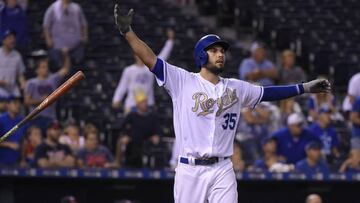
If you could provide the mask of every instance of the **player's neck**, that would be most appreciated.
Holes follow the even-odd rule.
[[[220,80],[220,77],[217,75],[216,75],[208,70],[204,68],[202,68],[200,72],[200,76],[204,78],[206,80],[216,85]]]

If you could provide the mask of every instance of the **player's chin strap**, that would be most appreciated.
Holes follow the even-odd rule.
[[[285,99],[299,95],[305,93],[303,84],[297,84],[297,85],[277,86],[272,86],[264,87],[264,90],[263,95],[260,101],[275,101]]]

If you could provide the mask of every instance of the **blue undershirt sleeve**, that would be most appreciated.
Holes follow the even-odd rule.
[[[299,95],[303,94],[304,92],[304,88],[302,84],[296,84],[298,85],[279,86],[272,86],[264,87],[264,91],[263,96],[261,99],[261,101],[275,101],[285,99]]]
[[[151,72],[153,72],[153,73],[159,80],[164,81],[164,70],[163,65],[164,65],[162,60],[158,58],[157,59],[156,63]]]

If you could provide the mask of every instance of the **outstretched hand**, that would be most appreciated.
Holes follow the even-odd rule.
[[[132,9],[130,9],[127,15],[122,15],[120,11],[120,7],[119,3],[116,3],[114,8],[114,12],[115,22],[117,28],[120,32],[123,36],[124,35],[131,30],[131,26],[134,13],[134,10]]]
[[[304,89],[305,93],[330,93],[331,91],[331,86],[330,82],[326,79],[316,79],[303,84]]]

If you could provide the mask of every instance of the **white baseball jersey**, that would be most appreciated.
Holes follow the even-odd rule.
[[[233,155],[233,142],[241,108],[246,107],[254,107],[261,99],[263,92],[263,88],[241,80],[221,78],[218,84],[214,84],[206,80],[198,73],[191,73],[181,68],[169,64],[163,61],[164,79],[163,81],[156,77],[159,86],[164,86],[171,96],[173,104],[173,114],[175,134],[180,156],[199,158],[202,157],[227,157]]]
[[[153,90],[154,82],[154,76],[145,65],[140,66],[136,64],[132,64],[124,69],[123,73],[116,89],[113,98],[113,103],[121,101],[127,92],[127,96],[124,105],[125,109],[130,109],[136,105],[135,98],[135,92],[139,90],[139,89],[143,91],[146,95],[148,99],[148,105],[152,106],[155,102],[154,97],[154,88]],[[165,44],[158,57],[166,61],[170,54],[174,44],[174,40],[167,40]]]

